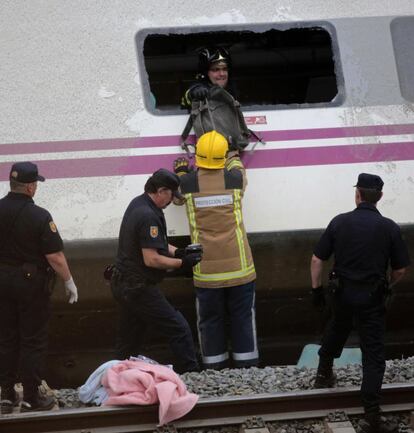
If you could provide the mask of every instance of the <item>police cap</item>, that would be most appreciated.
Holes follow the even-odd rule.
[[[362,174],[359,174],[357,183],[355,186],[360,188],[373,189],[377,190],[378,191],[382,191],[382,188],[384,184],[380,176],[372,174],[364,173],[360,173]]]
[[[179,192],[178,189],[180,185],[180,180],[178,176],[174,173],[166,169],[162,168],[153,173],[150,179],[154,186],[157,188],[163,187],[172,190],[174,195],[179,198],[182,198],[182,196]]]
[[[12,165],[9,178],[16,181],[20,183],[30,183],[38,181],[46,181],[44,177],[38,174],[38,168],[36,164],[29,162],[19,162]]]

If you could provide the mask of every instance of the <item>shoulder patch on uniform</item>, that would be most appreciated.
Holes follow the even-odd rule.
[[[158,226],[150,226],[150,235],[153,239],[154,238],[158,237]]]
[[[52,221],[50,221],[49,224],[50,230],[54,233],[58,232],[57,231],[57,228],[54,222]]]

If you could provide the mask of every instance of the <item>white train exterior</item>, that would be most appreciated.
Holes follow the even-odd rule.
[[[250,127],[264,136],[267,145],[258,145],[253,154],[245,155],[250,183],[244,205],[246,223],[249,233],[324,228],[331,216],[353,207],[352,187],[359,172],[372,172],[381,175],[385,182],[384,197],[380,207],[383,213],[404,224],[410,224],[414,217],[412,195],[414,188],[413,164],[414,150],[413,78],[411,44],[413,37],[414,7],[410,1],[385,2],[289,1],[255,3],[250,1],[226,2],[213,7],[208,2],[124,1],[82,1],[19,0],[2,4],[1,18],[1,45],[0,192],[6,193],[9,165],[16,160],[35,160],[49,181],[38,190],[37,201],[51,211],[65,240],[116,238],[124,209],[131,198],[140,192],[149,173],[160,165],[170,168],[173,157],[181,153],[179,136],[187,119],[186,111],[168,115],[149,109],[148,79],[138,37],[167,32],[195,34],[199,32],[246,30],[259,33],[264,29],[319,26],[328,30],[332,38],[338,88],[337,103],[262,106],[244,112],[249,121],[257,119],[264,124],[254,124]],[[166,212],[170,233],[176,235],[189,233],[183,209],[171,208]]]
[[[37,163],[47,182],[39,187],[35,201],[50,211],[63,237],[80,289],[80,302],[69,312],[60,291],[54,296],[61,307],[54,319],[53,347],[60,346],[62,334],[73,358],[86,360],[90,341],[102,347],[111,343],[109,334],[98,317],[108,320],[115,305],[101,278],[103,265],[113,259],[122,214],[131,199],[142,192],[147,176],[159,167],[171,168],[173,159],[183,154],[179,139],[189,114],[179,108],[179,96],[196,72],[196,47],[203,41],[225,44],[233,58],[233,74],[245,96],[241,99],[244,115],[251,128],[265,139],[266,144],[250,145],[244,155],[249,183],[244,202],[245,223],[252,240],[258,275],[258,337],[268,325],[280,330],[290,320],[287,332],[294,335],[315,321],[307,303],[281,301],[260,305],[260,296],[274,295],[275,290],[290,291],[300,301],[309,283],[308,265],[314,242],[333,216],[354,208],[353,187],[360,172],[378,173],[385,181],[384,196],[379,205],[380,212],[401,224],[412,250],[414,202],[414,6],[411,0],[343,1],[288,0],[255,2],[246,0],[215,2],[199,1],[87,0],[17,0],[1,2],[0,14],[0,196],[7,194],[10,165],[16,161],[30,160]],[[170,206],[166,211],[169,234],[177,239],[189,234],[184,208]],[[168,294],[188,296],[192,288],[188,279],[184,290],[180,281],[167,288]],[[401,323],[401,334],[414,327],[403,318],[411,313],[402,309],[395,312],[394,323]],[[408,286],[402,292],[401,309],[412,299]],[[57,363],[67,364],[68,356],[56,355]],[[78,338],[80,334],[91,337],[82,345]],[[72,311],[79,312],[74,326]]]

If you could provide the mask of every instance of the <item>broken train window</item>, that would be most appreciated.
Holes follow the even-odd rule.
[[[399,81],[401,94],[405,99],[411,102],[414,102],[414,68],[413,55],[414,33],[414,17],[412,16],[395,18],[391,23],[391,32]]]
[[[232,61],[231,78],[237,89],[238,98],[244,109],[254,109],[258,106],[269,106],[293,104],[300,108],[304,104],[331,103],[338,98],[338,66],[335,61],[332,35],[335,29],[326,30],[326,24],[317,26],[286,28],[273,28],[250,30],[215,30],[192,33],[185,29],[153,29],[139,31],[136,38],[146,103],[148,108],[173,113],[179,112],[180,99],[187,89],[196,79],[198,63],[198,52],[202,47],[216,45],[226,48],[230,54]]]

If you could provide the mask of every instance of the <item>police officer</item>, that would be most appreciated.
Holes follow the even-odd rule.
[[[171,203],[174,194],[178,195],[179,177],[165,169],[160,169],[149,178],[145,185],[145,192],[131,201],[124,215],[120,230],[118,251],[115,268],[111,281],[111,286],[114,297],[120,304],[120,325],[117,346],[117,356],[121,359],[140,354],[147,328],[154,328],[167,337],[172,351],[177,361],[177,369],[181,372],[199,370],[191,331],[187,322],[180,312],[169,303],[159,287],[168,270],[183,268],[190,269],[201,260],[201,254],[185,254],[184,250],[170,245],[167,239],[167,230],[163,210]]]
[[[181,191],[185,196],[188,217],[192,242],[200,242],[203,246],[203,261],[194,268],[193,279],[196,289],[197,311],[199,336],[204,368],[221,369],[229,366],[229,355],[226,323],[229,318],[233,365],[238,368],[256,366],[259,360],[256,335],[255,312],[255,286],[256,274],[252,255],[243,222],[242,207],[242,200],[247,182],[244,167],[236,150],[228,151],[228,142],[224,136],[213,130],[201,136],[196,145],[196,171],[189,171],[186,158],[180,158],[175,161],[175,171],[181,175]]]
[[[192,101],[198,101],[203,100],[208,97],[210,88],[215,85],[223,88],[237,99],[238,95],[235,86],[230,77],[231,69],[231,58],[228,52],[224,47],[206,47],[200,50],[199,55],[197,82],[191,85],[182,98],[181,103],[182,108],[191,108]]]
[[[402,239],[399,226],[390,219],[383,217],[377,209],[377,203],[382,196],[383,181],[379,176],[362,172],[358,177],[355,193],[356,210],[336,216],[330,223],[316,246],[311,261],[312,294],[314,307],[323,308],[325,301],[321,280],[323,262],[334,254],[334,264],[331,284],[336,286],[333,298],[333,318],[324,335],[319,353],[320,358],[314,388],[331,387],[335,384],[335,376],[332,369],[334,359],[339,357],[355,320],[358,328],[362,353],[363,374],[361,394],[366,416],[365,420],[364,431],[373,432],[392,431],[391,427],[381,423],[379,401],[385,365],[384,340],[385,314],[384,299],[390,287],[397,283],[403,276],[410,261],[405,243]],[[387,276],[388,265],[392,272]]]
[[[20,376],[23,387],[23,402],[20,411],[49,410],[56,404],[52,397],[43,395],[37,390],[41,382],[43,364],[47,349],[48,335],[48,323],[50,312],[50,296],[48,281],[51,273],[49,267],[52,267],[65,282],[65,288],[70,296],[69,303],[76,302],[78,297],[77,290],[64,255],[62,240],[49,212],[34,204],[33,198],[36,192],[38,181],[44,182],[45,178],[39,175],[37,166],[30,162],[13,163],[10,173],[10,192],[0,200],[0,366],[1,408],[3,413],[11,412],[20,402],[14,387],[18,379],[18,366],[20,361]]]

